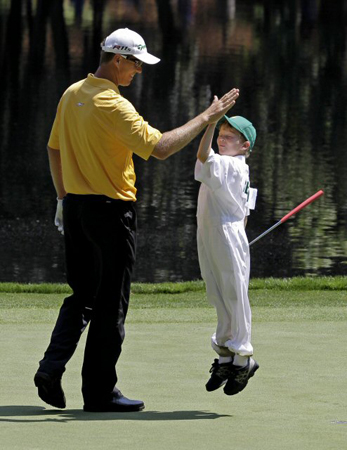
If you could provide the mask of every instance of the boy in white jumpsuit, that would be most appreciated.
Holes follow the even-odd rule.
[[[207,391],[213,391],[224,385],[224,394],[233,395],[243,390],[260,365],[252,358],[253,348],[251,344],[251,313],[248,295],[249,273],[250,261],[248,240],[245,232],[246,218],[249,214],[249,209],[254,209],[257,191],[249,187],[249,168],[245,161],[252,150],[256,137],[256,131],[251,122],[241,116],[225,117],[219,122],[220,128],[217,140],[219,155],[211,149],[213,135],[217,124],[209,124],[200,143],[195,170],[195,179],[201,182],[198,200],[197,215],[198,228],[197,233],[198,256],[202,277],[205,281],[208,301],[216,308],[218,323],[216,331],[212,337],[212,347],[220,357],[213,362],[210,372],[211,376],[206,385]]]

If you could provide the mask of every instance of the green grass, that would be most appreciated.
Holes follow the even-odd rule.
[[[281,290],[297,291],[308,290],[331,290],[336,291],[343,290],[347,290],[347,276],[338,276],[334,277],[299,277],[276,279],[277,278],[257,279],[251,279],[250,284],[250,290],[274,290],[272,289]],[[205,290],[204,282],[200,280],[195,281],[170,283],[132,283],[132,293],[155,294],[194,292],[200,292]],[[49,283],[35,284],[5,283],[0,283],[0,292],[15,293],[56,293],[67,294],[71,292],[70,287],[66,284],[57,284]]]
[[[344,321],[347,317],[347,298],[346,291],[336,287],[330,280],[315,287],[330,285],[329,289],[324,288],[315,290],[305,289],[301,290],[295,289],[289,290],[287,286],[288,282],[283,280],[279,288],[263,279],[263,284],[272,288],[250,289],[250,300],[253,312],[253,322],[262,322],[294,320],[320,321]],[[215,315],[213,308],[208,305],[204,287],[200,281],[196,283],[165,283],[165,288],[161,285],[138,285],[132,290],[131,299],[131,309],[133,313],[127,320],[135,323],[159,323],[181,322],[202,323],[214,319]],[[19,323],[23,322],[44,323],[53,319],[65,296],[70,294],[69,290],[50,293],[40,289],[36,292],[11,292],[12,285],[6,292],[0,292],[0,323]],[[340,279],[336,286],[341,286]],[[15,285],[17,291],[20,285]],[[12,313],[15,308],[17,313]]]
[[[208,394],[204,388],[210,366],[215,356],[210,346],[210,339],[216,320],[214,309],[208,305],[202,282],[133,285],[123,352],[118,367],[120,389],[128,396],[145,400],[146,408],[142,413],[116,414],[85,413],[81,410],[80,375],[86,333],[82,336],[80,344],[64,375],[63,384],[67,399],[67,409],[56,410],[41,402],[31,381],[46,347],[62,300],[70,292],[66,285],[0,285],[0,340],[1,344],[0,385],[0,424],[1,448],[5,450],[105,450],[119,448],[126,450],[216,450],[230,448],[234,450],[341,450],[347,446],[347,360],[345,356],[347,315],[346,277],[332,278],[278,280],[254,280],[250,293],[253,316],[252,339],[260,369],[243,392],[233,397],[226,397],[221,390]]]

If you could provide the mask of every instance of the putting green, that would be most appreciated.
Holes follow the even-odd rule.
[[[141,413],[85,413],[81,410],[80,373],[85,334],[67,369],[62,382],[67,398],[67,407],[64,411],[51,408],[38,398],[32,379],[47,344],[57,312],[56,307],[47,310],[23,309],[19,306],[1,311],[0,418],[1,448],[5,450],[105,449],[142,450],[216,450],[223,449],[248,450],[330,450],[347,448],[347,360],[345,356],[347,344],[345,306],[335,306],[333,317],[341,317],[336,321],[314,319],[321,316],[314,306],[307,313],[307,307],[288,307],[253,307],[253,343],[260,368],[245,390],[236,396],[228,397],[221,390],[208,394],[204,388],[210,366],[215,356],[210,347],[210,336],[214,329],[215,317],[212,308],[165,308],[148,310],[132,309],[129,314],[124,349],[119,364],[119,387],[127,397],[144,399],[147,408]],[[266,323],[266,310],[271,321]]]

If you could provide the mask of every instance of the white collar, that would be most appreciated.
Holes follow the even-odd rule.
[[[243,155],[239,155],[235,156],[235,158],[239,159],[241,162],[246,163],[246,157]]]

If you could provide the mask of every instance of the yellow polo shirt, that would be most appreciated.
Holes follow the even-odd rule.
[[[64,187],[67,193],[105,195],[111,198],[129,201],[136,201],[136,191],[135,184],[136,178],[132,156],[133,152],[147,161],[162,135],[160,131],[150,126],[137,112],[130,102],[120,95],[118,87],[109,80],[97,78],[91,73],[87,78],[74,84],[67,89],[60,100],[48,144],[50,148],[60,150],[61,156]]]

